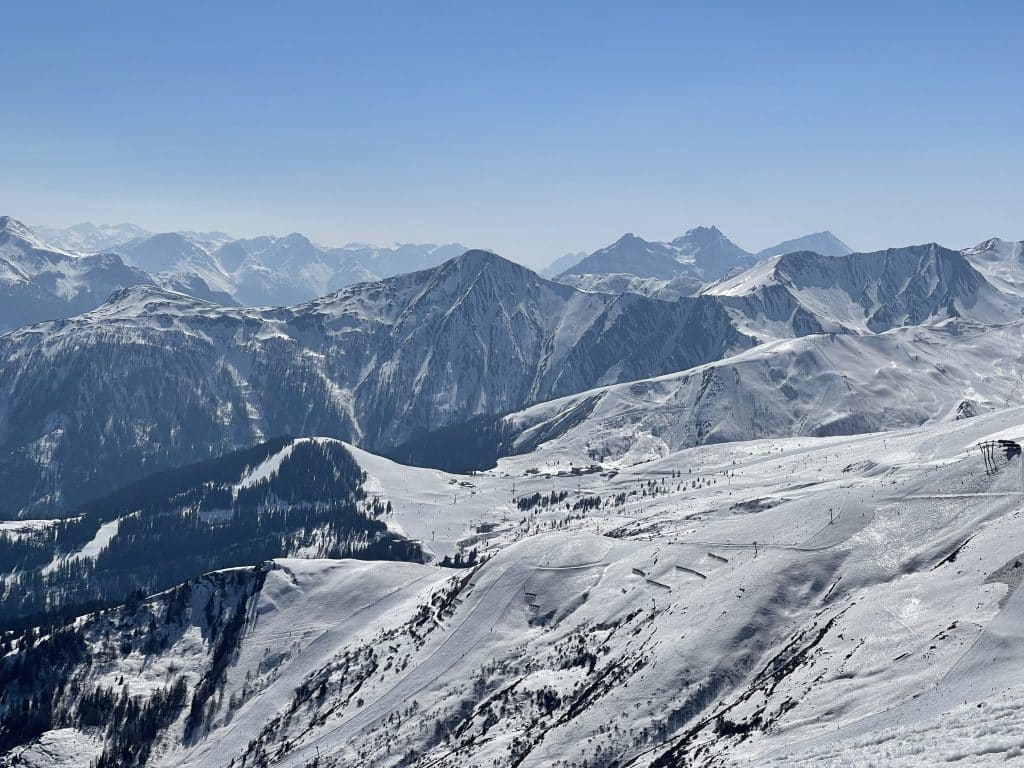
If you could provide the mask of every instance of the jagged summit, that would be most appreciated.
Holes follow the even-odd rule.
[[[715,280],[737,267],[745,268],[753,265],[757,258],[733,242],[714,226],[698,226],[671,241],[670,245],[677,250],[679,259],[692,264],[698,276],[706,282]]]
[[[714,225],[708,226],[701,225],[685,230],[684,234],[674,239],[673,242],[680,241],[700,241],[702,240],[706,242],[713,239],[720,239],[725,238],[724,234]]]
[[[706,289],[706,295],[715,295],[734,312],[748,332],[767,338],[825,332],[879,333],[899,326],[929,324],[960,316],[984,323],[1002,323],[1013,310],[1011,298],[998,290],[960,253],[934,243],[867,253],[856,253],[833,258],[810,251],[793,252],[767,259],[748,271]]]
[[[699,248],[718,247],[733,249],[738,252],[747,253],[746,251],[735,244],[719,229],[715,225],[709,226],[699,226],[689,229],[682,235],[672,240],[672,244],[680,248],[685,247]]]

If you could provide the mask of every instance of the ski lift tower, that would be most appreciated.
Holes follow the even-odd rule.
[[[999,471],[999,466],[997,462],[998,456],[1001,452],[1008,462],[1015,458],[1021,458],[1021,473],[1022,489],[1024,489],[1024,459],[1022,455],[1022,447],[1020,443],[1014,440],[1004,439],[982,441],[979,445],[985,464],[987,474],[992,475]]]

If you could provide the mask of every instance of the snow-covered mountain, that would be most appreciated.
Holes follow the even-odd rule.
[[[567,271],[588,256],[587,251],[580,251],[566,254],[556,259],[543,269],[539,270],[539,274],[547,278],[552,279]]]
[[[648,241],[629,232],[611,245],[599,250],[562,272],[558,279],[574,279],[582,275],[609,274],[628,274],[641,278],[653,278],[664,282],[678,277],[686,277],[703,282],[709,282],[718,279],[734,268],[745,268],[756,262],[754,257],[730,241],[716,227],[697,227],[668,243]]]
[[[330,254],[355,275],[358,270],[362,270],[378,279],[430,268],[456,257],[468,250],[465,246],[455,243],[441,245],[404,243],[389,247],[382,247],[365,244],[354,243],[338,248],[328,249]]]
[[[0,216],[0,333],[41,321],[65,318],[96,308],[114,292],[130,286],[157,286],[220,303],[233,304],[231,297],[211,287],[197,272],[153,274],[124,262],[120,256],[110,253],[84,255],[55,250],[37,237],[32,231],[16,220]]]
[[[809,251],[825,256],[842,256],[852,253],[852,249],[843,242],[830,231],[822,231],[782,242],[757,253],[757,259],[762,260],[787,253]]]
[[[30,323],[67,317],[92,309],[103,301],[114,291],[128,286],[153,284],[151,278],[142,271],[125,265],[119,257],[112,255],[77,256],[49,248],[21,223],[9,217],[0,217],[0,333]]]
[[[681,275],[696,277],[691,264],[683,264],[678,259],[679,253],[667,244],[647,241],[631,233],[627,233],[613,244],[595,252],[561,274],[560,277],[596,274],[615,274],[626,273],[642,278],[654,278],[660,280],[668,280]]]
[[[490,433],[501,439],[496,455],[533,452],[539,462],[551,451],[578,464],[598,459],[607,465],[627,466],[697,445],[783,436],[823,436],[856,434],[929,423],[945,423],[1015,405],[1024,393],[1024,320],[993,327],[959,319],[928,327],[905,327],[875,335],[819,334],[767,343],[726,359],[678,373],[591,390],[538,405],[499,419]]]
[[[811,251],[826,256],[840,256],[850,254],[851,250],[830,232],[820,232],[789,240],[752,255],[733,243],[717,227],[696,227],[670,242],[651,242],[629,233],[611,245],[583,258],[564,257],[566,264],[556,275],[559,280],[586,290],[609,292],[631,291],[658,298],[670,298],[694,294],[701,284],[711,285],[742,273],[759,262],[774,256],[795,252]]]
[[[705,295],[715,295],[747,331],[765,339],[824,332],[878,333],[901,325],[917,325],[954,317],[964,317],[988,323],[999,323],[1014,315],[1020,306],[1018,297],[1001,291],[985,279],[964,254],[931,244],[833,258],[809,252],[790,253],[768,259],[747,271],[706,288]]]
[[[314,299],[346,286],[433,267],[468,250],[457,242],[443,245],[400,243],[388,248],[358,243],[337,247],[318,246],[301,234],[236,239],[222,232],[177,231],[153,234],[131,224],[101,225],[86,223],[65,229],[34,227],[31,233],[41,248],[77,255],[116,253],[127,263],[148,273],[156,284],[178,290],[195,285],[194,295],[228,305],[263,306],[286,306]],[[197,285],[196,277],[206,285]]]
[[[130,223],[111,225],[84,222],[67,228],[59,228],[36,225],[29,227],[51,249],[62,250],[81,255],[112,251],[123,245],[152,237],[154,233]],[[233,239],[229,234],[219,231],[204,232],[192,231],[175,232],[191,240],[205,243],[212,247],[216,247]]]
[[[78,254],[90,254],[108,251],[113,248],[132,241],[148,237],[152,234],[134,224],[126,223],[114,225],[96,225],[89,221],[66,228],[57,228],[34,225],[30,228],[46,245],[48,249],[65,251]]]
[[[249,306],[285,306],[311,300],[350,285],[435,266],[465,251],[460,244],[438,245],[399,244],[391,248],[354,244],[338,248],[325,248],[296,233],[281,237],[268,236],[224,241],[207,241],[185,233],[163,233],[117,246],[113,249],[131,263],[151,273],[164,275],[173,280],[186,281],[190,275],[197,275],[214,290],[230,296],[231,302]]]
[[[1007,292],[996,288],[959,252],[930,245],[830,258],[811,253],[785,254],[708,288],[702,296],[716,299],[743,332],[764,342],[753,349],[695,369],[588,391],[533,406],[522,412],[471,423],[419,437],[391,451],[399,460],[463,470],[493,466],[495,457],[529,451],[569,433],[575,442],[577,462],[594,456],[644,458],[699,444],[774,436],[849,434],[952,419],[1009,406],[1020,393],[1022,329],[1022,304],[1010,280]],[[1007,244],[996,261],[1005,275],[1015,249]],[[470,456],[443,448],[449,443],[470,442]]]
[[[641,277],[626,273],[590,273],[577,275],[570,274],[559,277],[559,281],[583,290],[604,293],[619,294],[629,292],[666,300],[674,300],[681,297],[696,295],[705,286],[700,280],[686,275],[681,275],[668,280],[651,277]]]
[[[284,559],[217,572],[14,642],[1,660],[4,766],[123,765],[127,754],[153,767],[220,768],[257,765],[464,766],[786,766],[1010,764],[1019,758],[1024,688],[1019,461],[999,455],[987,469],[975,446],[1024,431],[1024,410],[1016,408],[968,420],[879,434],[729,443],[677,452],[618,471],[572,471],[569,454],[507,458],[497,472],[460,477],[405,468],[354,450],[375,493],[392,504],[395,523],[462,530],[459,546],[477,548],[482,564],[455,570],[414,563]]]
[[[364,473],[343,444],[326,438],[280,438],[197,464],[158,473],[77,508],[64,519],[21,532],[14,552],[0,548],[0,631],[33,625],[46,612],[68,615],[88,612],[93,606],[114,602],[139,589],[153,594],[210,571],[286,556],[423,560],[422,548],[388,529],[386,504],[366,492]]]
[[[672,240],[670,245],[678,254],[677,258],[682,262],[691,265],[696,274],[706,282],[712,281],[726,274],[736,268],[745,268],[753,265],[758,259],[734,243],[714,226],[707,227],[701,226],[689,230],[683,235]]]
[[[184,277],[195,274],[214,290],[232,294],[233,285],[231,277],[205,245],[181,234],[169,232],[154,235],[115,247],[114,251],[128,263],[153,275],[162,274]]]
[[[357,283],[372,281],[435,266],[464,252],[466,248],[458,244],[440,246],[403,244],[388,248],[357,244],[336,248],[325,248],[316,245],[300,234],[294,233],[283,238],[265,237],[234,241],[224,245],[213,254],[230,274],[234,285],[233,293],[240,303],[251,306],[284,305],[306,301]]]
[[[985,276],[988,281],[1005,293],[1017,296],[1024,296],[1024,241],[1010,242],[996,238],[992,238],[961,252],[976,270]]]
[[[12,514],[65,508],[68,498],[102,495],[110,489],[109,465],[123,467],[119,481],[157,469],[198,460],[279,434],[323,434],[386,451],[433,432],[592,389],[681,371],[686,383],[674,396],[686,436],[670,445],[783,434],[819,434],[831,421],[824,409],[811,418],[789,403],[816,402],[817,386],[843,374],[851,400],[838,432],[890,428],[942,417],[961,402],[991,408],[998,390],[972,385],[967,374],[942,384],[950,394],[935,408],[924,384],[867,397],[893,349],[885,345],[910,329],[882,338],[875,335],[905,327],[933,334],[950,318],[978,325],[978,338],[995,338],[1020,319],[1021,298],[998,290],[960,253],[931,245],[833,258],[802,252],[773,258],[694,297],[663,301],[627,292],[616,295],[577,291],[486,252],[469,252],[436,268],[351,287],[304,305],[279,309],[229,309],[144,286],[126,291],[96,310],[68,321],[25,328],[0,340],[0,483]],[[933,381],[937,364],[955,372],[983,369],[969,347],[950,361],[933,352],[908,364],[910,378]],[[738,354],[756,342],[808,336],[805,346],[764,347],[711,374],[688,370]],[[790,368],[788,349],[821,374],[780,389],[778,374]],[[1014,382],[1016,357],[1001,354],[988,380],[1005,389]],[[107,373],[115,365],[135,382],[130,393]],[[830,345],[852,350],[843,357],[851,367],[836,367]],[[852,365],[857,354],[874,362],[863,371]],[[863,344],[825,334],[868,336]],[[641,429],[651,414],[635,411]]]
[[[469,251],[429,269],[349,287],[294,307],[222,307],[148,283],[126,287],[89,313],[0,335],[0,505],[0,638],[0,767],[168,765],[176,768],[529,766],[666,768],[676,766],[1012,765],[1024,756],[1024,530],[1020,526],[1024,277],[1021,244],[992,240],[960,252],[929,244],[865,254],[782,253],[713,282],[683,272],[668,279],[613,272],[575,275],[584,290],[549,280],[487,252]],[[245,269],[312,285],[332,277],[302,265],[348,263],[368,272],[421,254],[380,252],[335,263],[301,235],[208,246],[181,235],[130,244],[163,281],[223,277],[234,291]],[[696,245],[729,253],[713,230],[700,230],[680,245],[626,242],[637,263],[697,265]],[[638,293],[686,280],[706,286],[697,296],[659,300]],[[10,224],[21,266],[51,253]],[[478,470],[468,475],[398,463],[367,448],[410,462]]]
[[[713,296],[661,301],[633,294],[615,296],[577,291],[487,252],[470,251],[433,269],[350,287],[308,304],[279,309],[226,308],[145,286],[124,290],[96,310],[66,321],[27,327],[0,338],[0,474],[8,515],[36,504],[40,510],[64,508],[71,500],[98,496],[145,472],[196,461],[279,434],[321,434],[376,447],[396,445],[416,434],[598,386],[685,369],[751,346]]]

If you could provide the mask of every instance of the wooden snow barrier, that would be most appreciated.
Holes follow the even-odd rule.
[[[728,563],[729,561],[728,559],[722,556],[716,554],[709,551],[707,552],[708,556],[714,559],[723,563]]]
[[[707,575],[697,570],[684,566],[676,564],[678,565],[673,566],[678,570],[694,575],[702,579],[707,579]]]
[[[540,609],[540,605],[536,602],[538,597],[537,593],[529,592],[524,590],[524,599],[529,609],[537,613]]]
[[[648,577],[645,581],[649,584],[662,589],[669,591],[671,591],[671,586]]]

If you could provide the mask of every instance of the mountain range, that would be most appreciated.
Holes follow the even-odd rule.
[[[632,294],[591,294],[541,278],[523,267],[486,252],[470,251],[435,268],[354,286],[306,304],[280,309],[226,308],[145,285],[124,289],[97,309],[74,318],[22,328],[0,338],[0,436],[0,487],[16,489],[6,500],[15,514],[24,504],[59,509],[71,499],[103,492],[112,484],[107,468],[117,463],[120,479],[207,457],[275,435],[317,433],[376,447],[398,444],[412,435],[486,414],[501,413],[589,387],[687,368],[751,346],[754,341],[738,331],[716,299],[702,296],[670,303]]]
[[[282,306],[310,300],[352,284],[371,281],[436,265],[467,250],[463,245],[451,244],[444,246],[404,244],[385,249],[366,245],[351,245],[339,248],[326,248],[316,245],[303,235],[295,233],[282,237],[267,236],[227,241],[221,244],[209,243],[176,233],[164,233],[112,247],[125,261],[151,273],[176,276],[197,275],[212,288],[229,296],[236,303],[246,306]]]
[[[565,276],[604,273],[626,273],[641,277],[650,277],[666,280],[682,275],[707,282],[718,279],[732,269],[751,266],[757,260],[754,256],[733,243],[714,226],[694,228],[668,243],[646,241],[630,232],[611,245],[595,252],[560,274]]]
[[[730,240],[715,226],[694,228],[669,242],[648,241],[629,232],[614,243],[581,259],[570,260],[569,255],[558,260],[559,270],[552,270],[554,278],[587,290],[611,292],[629,291],[662,298],[692,295],[705,285],[746,269],[770,257],[793,252],[810,251],[825,256],[842,256],[853,252],[830,232],[821,232],[786,241],[755,254],[745,251]]]
[[[3,240],[5,306],[0,315],[0,332],[41,320],[68,317],[98,306],[113,290],[134,285],[154,285],[227,306],[288,306],[316,298],[346,286],[434,266],[467,250],[458,243],[440,246],[405,244],[387,248],[356,244],[335,248],[322,248],[300,234],[236,239],[222,232],[179,232],[151,233],[131,224],[109,225],[80,224],[66,229],[28,227],[7,216],[0,219],[0,236]],[[579,255],[559,260],[568,270],[544,270],[550,276],[588,291],[617,294],[629,291],[667,300],[694,295],[707,283],[756,262],[761,256],[744,252],[713,227],[697,227],[669,243],[651,243],[631,234],[589,256]],[[769,252],[793,246],[833,256],[846,247],[829,233],[819,233],[782,244]]]
[[[978,764],[1019,759],[1024,695],[1024,544],[1019,523],[1024,345],[1024,244],[991,239],[959,252],[934,243],[848,254],[822,234],[750,255],[707,227],[663,244],[628,236],[553,281],[487,251],[465,250],[424,269],[406,269],[440,255],[420,248],[370,249],[339,261],[300,235],[235,240],[176,233],[129,237],[108,247],[125,254],[82,255],[50,246],[8,218],[0,223],[0,253],[7,296],[54,315],[0,336],[0,768],[143,766],[185,768],[510,765],[566,768]],[[325,290],[345,266],[357,283],[278,307],[240,306],[241,298]],[[79,238],[131,235],[117,226]]]
[[[0,484],[10,516],[53,513],[66,509],[69,499],[89,498],[111,491],[110,467],[119,466],[119,481],[209,457],[281,434],[315,434],[339,438],[376,450],[393,449],[417,437],[479,417],[495,417],[577,392],[668,374],[702,378],[686,370],[735,355],[761,343],[812,336],[812,344],[824,344],[831,334],[874,337],[902,327],[934,327],[951,320],[999,326],[1020,319],[1021,297],[995,287],[971,262],[985,263],[989,248],[967,254],[930,245],[833,258],[800,252],[777,257],[696,296],[667,301],[631,294],[595,294],[543,279],[523,267],[484,251],[469,251],[434,268],[347,288],[309,303],[278,309],[226,308],[144,284],[123,290],[97,309],[71,319],[25,327],[0,338]],[[959,381],[949,397],[977,400],[968,381]],[[744,392],[748,385],[737,369],[727,385]],[[697,430],[697,442],[716,439],[711,427]],[[852,432],[873,421],[863,418],[844,427]],[[779,346],[777,354],[791,354],[792,343]],[[998,363],[1009,376],[1012,357]],[[910,389],[893,393],[896,398],[912,398]]]
[[[100,304],[115,290],[134,285],[155,285],[155,281],[143,271],[125,264],[118,256],[107,254],[80,256],[52,250],[23,225],[9,217],[0,217],[0,332],[43,320],[66,317],[84,312]]]
[[[30,228],[7,217],[2,221],[11,221],[12,236],[30,238],[29,248],[60,254],[63,260],[98,254],[116,254],[125,265],[147,272],[151,282],[219,303],[252,306],[283,306],[313,299],[348,285],[434,266],[467,250],[463,245],[400,244],[385,248],[363,244],[352,244],[341,247],[321,247],[297,232],[283,237],[269,236],[236,239],[222,232],[178,232],[150,233],[132,224],[100,225],[85,223],[65,229],[41,227]],[[59,317],[77,313],[69,311],[42,317]],[[145,282],[125,280],[120,287]]]

